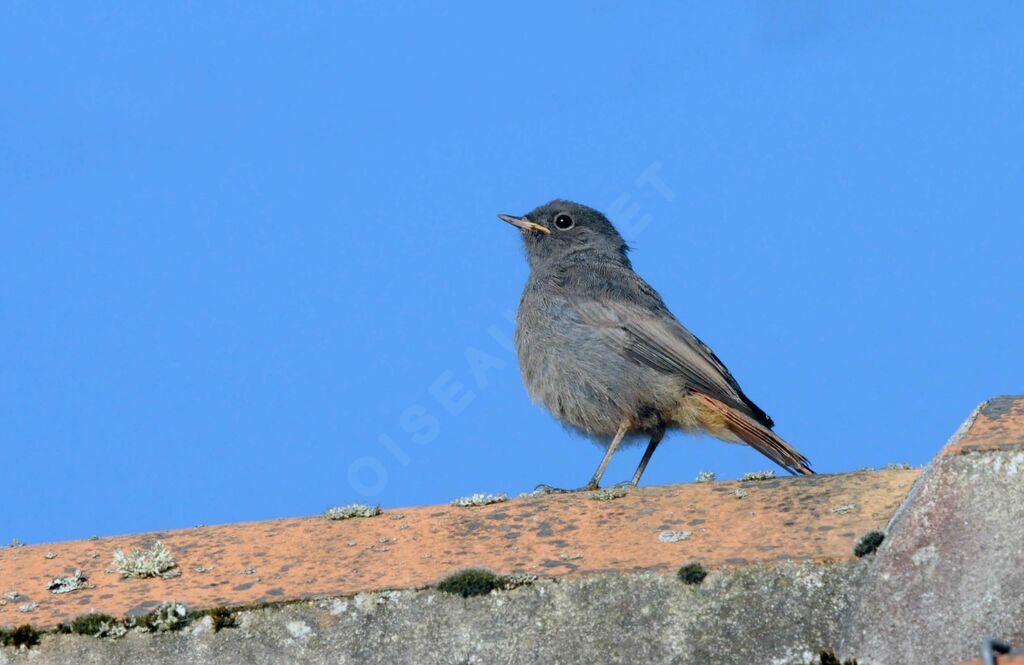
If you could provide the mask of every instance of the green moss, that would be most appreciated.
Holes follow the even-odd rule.
[[[0,629],[0,646],[26,647],[27,648],[39,644],[39,632],[30,625],[26,624],[18,627],[12,630],[6,630]]]
[[[690,585],[700,585],[708,575],[708,571],[699,563],[691,563],[681,567],[676,574],[683,583]]]
[[[871,531],[863,536],[854,548],[853,553],[859,558],[875,552],[884,540],[885,535],[878,531]]]
[[[224,628],[232,628],[237,626],[237,618],[235,612],[225,607],[217,607],[209,610],[205,613],[211,617],[213,629],[216,632]]]
[[[468,569],[455,573],[444,579],[437,586],[438,590],[447,593],[457,594],[463,597],[486,595],[497,589],[504,589],[508,581],[505,577],[497,575],[489,571],[481,569]]]
[[[832,650],[823,650],[819,652],[819,661],[820,665],[858,665],[857,660],[852,658],[840,661],[838,657],[837,658]]]
[[[105,634],[118,620],[109,615],[97,613],[90,613],[76,617],[72,622],[70,628],[73,633],[82,635],[101,636]]]
[[[59,624],[54,631],[58,633],[71,633],[101,637],[121,637],[132,627],[148,632],[167,632],[181,630],[194,621],[208,615],[211,619],[214,631],[238,626],[236,611],[222,606],[203,611],[190,611],[181,603],[164,603],[154,611],[140,616],[127,618],[122,621],[108,615],[93,613],[82,615],[74,619],[70,625]]]

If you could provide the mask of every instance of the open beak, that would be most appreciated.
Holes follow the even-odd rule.
[[[545,234],[550,234],[550,230],[543,226],[530,221],[524,217],[518,217],[502,214],[498,214],[498,218],[511,224],[525,231],[539,232]]]

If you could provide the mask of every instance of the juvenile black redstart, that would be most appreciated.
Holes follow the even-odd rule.
[[[515,344],[525,386],[533,400],[540,403],[564,424],[607,445],[607,451],[585,490],[597,488],[609,461],[625,437],[649,436],[649,442],[630,484],[636,486],[667,429],[706,433],[726,441],[748,444],[791,473],[811,474],[810,461],[771,430],[774,421],[745,395],[732,375],[714,353],[672,315],[657,292],[633,271],[626,242],[601,212],[570,201],[554,200],[521,217],[499,214],[499,218],[521,229],[531,271],[521,299],[516,321]]]

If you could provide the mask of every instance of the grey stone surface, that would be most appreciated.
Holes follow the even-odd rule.
[[[809,661],[814,649],[836,647],[840,638],[842,617],[848,612],[865,563],[852,562],[828,565],[791,564],[768,567],[754,566],[714,572],[699,586],[687,586],[673,575],[607,575],[580,580],[543,581],[530,586],[468,599],[432,590],[389,592],[259,609],[240,613],[240,627],[213,632],[208,617],[181,632],[165,634],[132,634],[117,640],[70,635],[48,635],[32,650],[0,649],[0,665],[39,663],[95,665],[201,664],[276,665],[286,664],[405,663],[450,665],[476,663],[660,663],[712,665],[742,663],[794,664]]]
[[[872,562],[858,604],[844,632],[843,651],[856,655],[862,664],[893,665],[908,663],[946,663],[978,657],[982,639],[997,638],[1024,646],[1024,450],[965,453],[936,459],[921,477],[888,528],[888,536]]]

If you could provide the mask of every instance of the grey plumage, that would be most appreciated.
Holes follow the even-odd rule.
[[[606,456],[588,487],[596,487],[607,463],[625,436],[646,435],[652,439],[632,482],[636,484],[666,429],[706,432],[727,441],[748,443],[791,472],[811,473],[808,460],[771,431],[774,422],[744,394],[737,382],[716,355],[673,316],[657,292],[633,271],[626,243],[605,216],[592,208],[557,199],[521,217],[499,216],[521,229],[531,270],[518,310],[515,341],[524,383],[532,399],[548,408],[563,424],[610,444]]]

